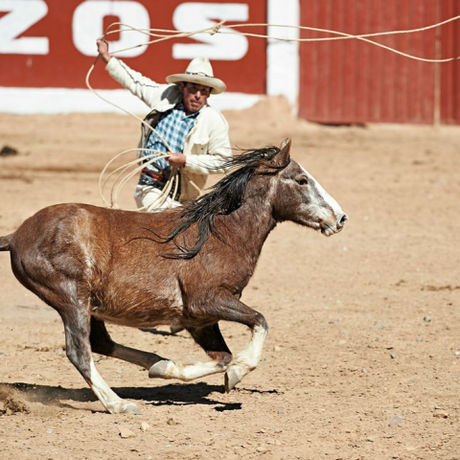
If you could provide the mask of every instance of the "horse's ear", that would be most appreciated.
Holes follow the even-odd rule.
[[[281,142],[280,147],[280,151],[279,156],[283,158],[284,162],[284,163],[288,161],[290,157],[290,149],[292,144],[292,140],[290,138],[286,138]]]
[[[275,168],[275,170],[282,169],[287,166],[290,160],[290,155],[291,139],[287,137],[281,144],[279,148],[271,147],[266,150],[265,154],[265,159],[262,161],[257,169],[259,174],[272,173]]]
[[[286,138],[281,142],[280,146],[280,150],[278,154],[274,157],[273,162],[274,163],[276,167],[283,167],[287,165],[288,162],[289,164],[290,158],[290,150],[292,142],[290,138]]]

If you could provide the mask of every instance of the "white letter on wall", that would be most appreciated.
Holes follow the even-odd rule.
[[[173,19],[174,27],[179,31],[190,31],[212,27],[217,23],[211,19],[222,21],[220,20],[234,21],[247,21],[249,12],[248,4],[242,3],[210,3],[188,2],[179,5],[174,12]],[[173,44],[173,57],[176,59],[192,59],[199,55],[204,55],[210,59],[223,60],[237,60],[241,59],[246,55],[248,48],[248,41],[245,36],[228,28],[222,27],[221,31],[232,32],[232,35],[227,35],[219,34],[209,35],[209,33],[201,34],[199,40],[195,34],[192,38],[202,43],[178,44]]]
[[[72,26],[73,34],[73,40],[76,48],[83,54],[87,56],[97,56],[96,39],[102,36],[105,31],[103,29],[103,21],[104,17],[109,15],[118,16],[121,23],[140,29],[150,29],[150,20],[148,12],[142,4],[134,1],[98,1],[91,0],[81,3],[76,9],[73,18]],[[110,43],[110,49],[111,53],[138,45],[147,43],[150,36],[133,31],[128,31],[120,32],[120,39]],[[134,57],[145,53],[146,47],[139,47],[137,48],[117,53],[117,56],[124,57]],[[110,41],[110,34],[106,39]]]
[[[24,37],[16,38],[27,30],[33,25],[46,16],[48,9],[47,4],[42,0],[0,0],[0,12],[5,12],[10,13],[0,18],[0,53],[5,54],[20,54],[45,55],[49,53],[49,39],[46,37]]]

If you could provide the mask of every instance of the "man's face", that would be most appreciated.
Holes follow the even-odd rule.
[[[185,82],[182,87],[183,100],[185,111],[187,115],[194,113],[200,110],[206,103],[209,96],[211,92],[211,87],[205,86],[195,83]]]

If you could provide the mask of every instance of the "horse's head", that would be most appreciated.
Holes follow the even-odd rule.
[[[326,236],[330,236],[340,231],[348,220],[347,216],[338,204],[304,168],[290,158],[291,139],[286,139],[281,144],[279,153],[270,161],[274,168],[285,166],[275,177],[276,184],[275,197],[273,204],[274,217],[278,221],[292,221],[320,231]]]

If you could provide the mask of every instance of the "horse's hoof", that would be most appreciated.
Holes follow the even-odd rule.
[[[172,378],[172,377],[169,372],[174,364],[171,361],[167,360],[161,360],[156,363],[152,366],[151,367],[149,371],[149,377],[152,378]]]
[[[110,413],[115,414],[128,414],[141,415],[141,412],[136,404],[131,402],[127,402],[123,401],[123,403],[114,407],[109,408]]]
[[[243,377],[243,374],[240,368],[234,366],[230,366],[227,370],[225,374],[225,392],[228,393],[235,387],[235,385],[241,381]]]
[[[128,403],[121,413],[130,413],[136,415],[141,415],[141,412],[136,404],[132,403]]]

